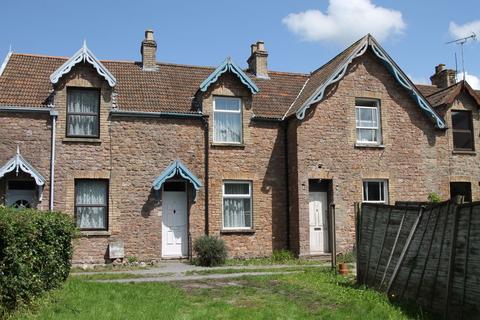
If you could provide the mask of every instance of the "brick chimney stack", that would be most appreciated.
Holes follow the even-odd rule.
[[[258,42],[251,45],[251,55],[247,61],[249,66],[248,71],[254,74],[256,77],[269,79],[268,72],[267,61],[268,53],[265,49],[264,42],[262,41],[256,41]]]
[[[445,68],[445,64],[440,64],[435,67],[435,74],[430,77],[431,83],[439,88],[445,88],[455,84],[456,82],[456,74],[455,70],[447,69]]]
[[[158,68],[156,61],[156,56],[157,44],[154,38],[153,34],[153,30],[145,30],[145,38],[141,44],[142,66],[143,70],[148,71],[156,71]]]

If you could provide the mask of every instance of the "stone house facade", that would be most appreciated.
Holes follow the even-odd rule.
[[[158,63],[156,57],[157,46],[152,31],[147,31],[141,46],[142,62],[99,61],[85,45],[70,58],[10,53],[0,69],[0,201],[6,205],[61,211],[73,216],[82,234],[75,244],[74,262],[104,262],[120,257],[134,256],[142,260],[189,257],[193,240],[204,234],[218,235],[226,242],[230,255],[236,257],[268,256],[275,250],[288,249],[301,256],[324,254],[331,249],[329,213],[335,204],[337,250],[349,250],[354,246],[355,225],[354,203],[365,201],[392,203],[396,201],[425,201],[431,191],[445,199],[461,193],[469,200],[480,200],[478,155],[480,122],[478,93],[465,82],[456,83],[451,71],[439,64],[430,85],[414,85],[371,35],[365,36],[320,68],[309,74],[270,71],[267,66],[268,54],[262,41],[252,45],[247,70],[240,69],[229,57],[216,68]]]

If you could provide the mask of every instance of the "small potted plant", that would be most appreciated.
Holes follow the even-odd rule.
[[[339,262],[338,264],[338,268],[339,274],[343,275],[345,276],[349,274],[348,264],[345,262]]]
[[[353,253],[351,252],[345,252],[347,253],[342,253],[337,256],[338,268],[338,270],[340,274],[345,276],[349,274],[350,272],[348,267],[348,263],[353,261],[354,260]]]

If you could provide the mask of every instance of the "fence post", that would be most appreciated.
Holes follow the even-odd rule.
[[[463,197],[458,195],[455,199],[454,218],[453,216],[454,221],[453,225],[451,243],[450,241],[451,246],[449,262],[449,266],[447,276],[446,300],[445,307],[445,311],[444,315],[445,319],[449,319],[448,318],[450,303],[450,298],[452,287],[453,274],[454,270],[455,250],[457,237],[458,227],[458,220],[459,204],[463,203]]]
[[[355,252],[356,264],[357,282],[358,284],[359,259],[359,255],[360,235],[361,226],[360,219],[361,211],[361,207],[359,202],[355,202],[354,204],[355,220],[355,236],[356,234]]]
[[[421,207],[417,218],[407,238],[406,243],[402,251],[399,259],[388,284],[386,292],[387,292],[387,296],[390,296],[390,293],[391,287],[397,276],[404,259],[410,245],[419,223],[423,215],[424,207]]]
[[[335,226],[336,228],[335,217],[335,204],[333,203],[331,204],[330,205],[330,229],[331,249],[331,263],[332,269],[336,271],[337,270],[336,263],[336,231]]]

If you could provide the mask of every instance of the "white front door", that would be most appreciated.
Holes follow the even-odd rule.
[[[164,191],[163,193],[162,220],[162,257],[168,257],[172,258],[185,257],[187,256],[187,241],[188,237],[187,228],[187,195],[186,191]]]
[[[327,192],[309,192],[309,219],[310,241],[310,253],[313,254],[324,253],[329,251],[328,230],[328,199]]]

